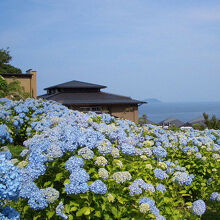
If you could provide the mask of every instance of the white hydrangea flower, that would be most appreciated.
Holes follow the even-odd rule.
[[[109,178],[109,174],[107,170],[104,168],[99,168],[98,173],[99,177],[103,178],[104,179],[108,179]]]
[[[100,156],[96,158],[95,164],[99,166],[106,166],[108,163],[107,159],[105,157],[101,156]]]
[[[128,180],[131,180],[132,178],[131,174],[127,171],[123,171],[125,172],[117,172],[113,174],[113,179],[118,183],[123,183]]]
[[[150,208],[149,204],[145,203],[142,203],[139,208],[140,212],[143,213],[147,213],[150,209]]]

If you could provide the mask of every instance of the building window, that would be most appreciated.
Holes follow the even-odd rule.
[[[102,108],[100,106],[97,106],[93,107],[80,107],[80,111],[85,112],[93,111],[94,112],[98,113],[102,113]]]

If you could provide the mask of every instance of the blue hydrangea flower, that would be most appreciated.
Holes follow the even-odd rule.
[[[203,215],[205,213],[206,209],[206,205],[204,201],[202,200],[198,200],[194,202],[193,201],[192,208],[193,213],[199,216]]]
[[[35,210],[40,210],[44,209],[48,207],[48,202],[45,197],[43,193],[39,190],[37,192],[33,193],[32,194],[29,200],[28,199],[28,203],[29,207]]]
[[[193,181],[194,175],[189,175],[188,173],[184,172],[175,172],[173,176],[173,179],[172,180],[177,183],[181,185],[191,185],[192,181]]]
[[[166,188],[163,184],[159,184],[156,186],[156,190],[162,192],[163,194],[166,190]]]
[[[112,146],[111,142],[107,141],[104,141],[102,144],[97,147],[98,148],[98,152],[104,155],[109,154],[111,154],[113,150],[113,146]]]
[[[156,218],[159,219],[163,219],[163,216],[160,215],[160,211],[159,210],[156,206],[155,201],[148,197],[143,197],[139,202],[139,204],[143,204],[144,203],[148,204],[150,208],[150,212],[155,215]]]
[[[197,152],[195,155],[196,158],[201,159],[202,158],[202,154]]]
[[[39,190],[39,189],[34,182],[33,182],[29,180],[29,181],[25,179],[24,178],[21,186],[21,189],[19,193],[19,196],[22,198],[31,198],[33,194],[38,192]]]
[[[64,214],[64,210],[65,210],[63,203],[64,202],[60,202],[56,208],[56,215],[61,217],[62,218],[66,220],[67,218],[68,220],[68,216]]]
[[[115,118],[109,114],[101,114],[101,117],[102,121],[106,122],[107,123],[111,123],[109,122],[114,121]]]
[[[97,180],[93,182],[89,187],[90,191],[96,194],[105,194],[107,191],[107,187],[101,180]]]
[[[53,161],[55,158],[59,158],[63,156],[63,154],[62,150],[60,146],[56,144],[52,144],[47,150],[46,154],[47,158],[49,161]]]
[[[159,214],[159,215],[156,216],[156,220],[165,220],[167,219],[163,216]]]
[[[215,201],[220,201],[220,193],[217,192],[213,192],[210,197],[210,200]]]
[[[5,152],[0,152],[0,158],[5,158],[7,160],[11,160],[12,158],[12,154],[8,151],[3,151]]]
[[[142,194],[142,189],[139,184],[133,182],[129,187],[131,197],[132,196],[136,195],[135,194],[139,195]]]
[[[28,149],[26,149],[22,150],[22,152],[20,154],[21,157],[25,157],[29,151]]]
[[[156,177],[161,180],[168,178],[168,176],[165,171],[164,171],[161,169],[156,168],[154,171],[154,173],[155,177]]]
[[[80,183],[84,183],[88,181],[89,181],[90,177],[88,173],[83,169],[81,168],[77,168],[79,169],[74,169],[71,174],[70,177],[70,182],[74,184],[77,183],[77,184]]]
[[[135,147],[129,144],[125,143],[123,143],[119,148],[121,149],[124,154],[131,155],[135,155],[136,154],[136,150]]]
[[[41,176],[45,174],[46,170],[46,166],[42,163],[30,163],[25,167],[24,171],[26,171],[31,179],[34,180]]]
[[[155,201],[152,199],[148,197],[143,197],[139,202],[139,204],[146,203],[151,207],[154,207],[155,205]]]
[[[18,197],[21,187],[21,183],[22,183],[20,170],[9,161],[0,159],[0,199],[3,200],[3,199],[10,200],[16,200]]]
[[[81,158],[74,156],[71,157],[67,160],[65,164],[65,168],[70,172],[71,172],[75,171],[73,170],[77,168],[82,168],[84,165],[84,160]]]
[[[163,158],[167,156],[167,152],[163,147],[159,146],[157,147],[153,147],[153,154],[158,158]]]
[[[6,126],[8,125],[2,124],[0,126],[0,144],[4,144],[8,142],[8,143],[12,143],[13,140],[9,131],[9,128]]]
[[[67,194],[77,194],[84,193],[89,190],[89,188],[88,184],[83,182],[84,183],[79,183],[73,182],[75,183],[66,183],[65,186],[65,190]]]
[[[150,158],[152,154],[152,150],[149,148],[142,148],[143,155],[144,154],[145,154],[149,156]]]
[[[19,212],[18,212],[13,208],[9,206],[7,206],[3,208],[0,213],[0,219],[5,220],[20,220],[20,216]]]
[[[155,187],[151,184],[146,183],[140,186],[146,191],[155,192]]]
[[[159,209],[155,206],[151,207],[150,208],[150,212],[156,216],[159,216],[159,211],[160,213]]]

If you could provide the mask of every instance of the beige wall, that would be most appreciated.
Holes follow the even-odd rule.
[[[31,69],[30,73],[32,74],[31,85],[31,96],[34,98],[38,97],[37,96],[37,77],[36,79],[37,75],[37,72],[36,71],[32,71]]]
[[[121,118],[127,119],[132,121],[136,123],[138,122],[138,106],[136,105],[131,106],[127,105],[128,106],[122,105],[115,105],[114,107],[114,105],[109,108],[111,115]]]
[[[4,75],[4,79],[5,78],[7,82],[11,82],[15,80],[19,81],[22,87],[23,85],[25,92],[29,93],[31,97],[36,98],[37,96],[36,80],[36,76],[37,72],[35,71],[31,71],[31,70],[26,73],[31,74],[32,74],[32,77],[28,77],[28,75],[26,78],[25,74],[21,74],[25,76],[20,77],[12,76],[9,75],[8,77]]]
[[[108,106],[104,105],[106,106],[101,106],[103,114],[104,113],[108,113],[116,117],[126,119],[132,121],[136,123],[138,123],[138,106],[136,105],[112,105]],[[67,106],[71,109],[76,110],[80,110],[80,107],[72,106]]]

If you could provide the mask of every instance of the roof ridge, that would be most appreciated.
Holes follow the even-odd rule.
[[[102,85],[91,83],[90,83],[76,80],[72,80],[67,82],[62,83],[52,86],[48,87],[43,90],[45,90],[53,88],[62,87],[63,85],[63,88],[101,88],[99,89],[104,88],[105,88],[107,87]],[[75,86],[70,84],[75,84],[73,83],[77,84]]]

